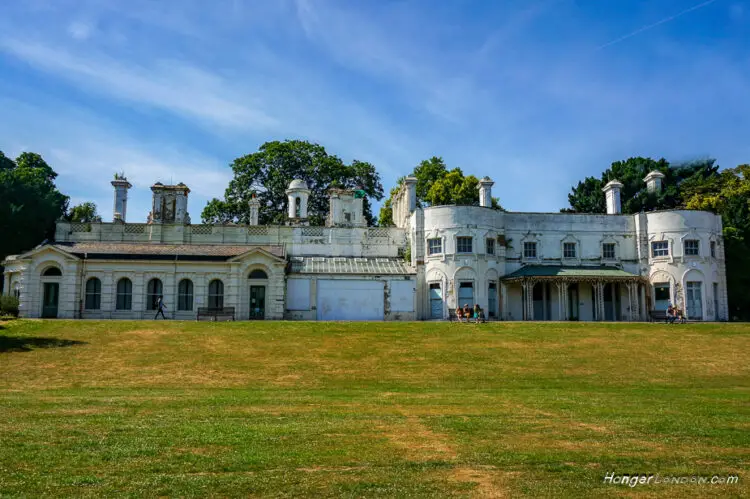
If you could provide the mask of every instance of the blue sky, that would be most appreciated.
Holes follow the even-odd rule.
[[[230,177],[229,162],[271,139],[300,138],[318,142],[347,162],[355,158],[376,164],[387,190],[421,160],[436,155],[476,176],[488,175],[496,181],[494,193],[508,210],[553,212],[565,206],[571,185],[587,175],[597,175],[613,161],[637,155],[663,157],[672,162],[714,156],[723,168],[750,162],[750,0],[498,0],[338,1],[316,0],[182,0],[162,1],[28,0],[4,3],[0,23],[0,149],[13,156],[24,150],[40,152],[59,174],[58,185],[75,203],[93,199],[107,221],[112,215],[111,177],[115,171],[125,171],[132,183],[128,221],[145,221],[151,199],[148,187],[156,181],[184,182],[192,188],[189,211],[196,222],[207,199],[221,197]]]

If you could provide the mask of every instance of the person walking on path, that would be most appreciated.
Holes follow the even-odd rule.
[[[158,319],[159,314],[161,314],[162,318],[166,320],[166,318],[164,314],[164,310],[168,307],[164,304],[163,296],[159,296],[158,298],[157,305],[157,312],[155,316],[155,320]]]

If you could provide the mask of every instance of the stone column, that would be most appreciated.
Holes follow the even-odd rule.
[[[505,282],[501,280],[500,285],[500,295],[501,307],[500,316],[504,321],[507,317],[507,286]]]
[[[600,321],[604,321],[605,317],[604,300],[604,281],[596,281],[594,288],[596,295],[596,303],[595,320]]]
[[[567,293],[569,284],[566,280],[562,282],[558,282],[557,284],[559,299],[558,309],[559,311],[559,320],[563,321],[568,320],[568,293]]]

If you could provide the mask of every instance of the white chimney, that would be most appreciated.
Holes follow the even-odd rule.
[[[492,202],[491,189],[494,183],[490,178],[485,176],[479,182],[479,205],[483,207],[492,207]]]
[[[605,194],[606,200],[606,206],[607,214],[621,214],[621,189],[624,185],[616,180],[612,180],[602,189]]]
[[[131,185],[124,176],[115,175],[115,179],[111,183],[115,190],[114,196],[113,217],[113,221],[118,222],[126,222],[127,200],[128,189],[132,187]]]
[[[647,192],[661,192],[663,183],[664,174],[658,171],[652,171],[643,179],[647,186]]]
[[[404,179],[404,183],[406,186],[407,191],[408,209],[408,213],[413,212],[416,208],[417,203],[416,190],[417,178],[409,176]]]

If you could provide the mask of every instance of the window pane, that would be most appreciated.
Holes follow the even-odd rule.
[[[210,282],[209,285],[209,291],[208,304],[209,308],[218,309],[223,308],[223,282],[217,279]]]
[[[564,255],[563,254],[564,258],[576,258],[576,244],[574,243],[564,243],[563,251]]]
[[[439,238],[432,238],[428,240],[428,253],[429,255],[442,253],[442,240]]]
[[[606,259],[615,259],[615,244],[613,243],[606,243],[604,244],[603,245],[603,258]]]
[[[132,306],[132,284],[130,280],[125,278],[118,280],[117,286],[116,309],[119,310],[130,310]]]
[[[162,283],[159,279],[155,278],[150,280],[147,286],[147,291],[146,304],[147,310],[155,310],[157,307],[158,299],[162,294]]]
[[[658,257],[669,256],[669,246],[667,241],[653,241],[652,244],[652,257]]]
[[[685,256],[699,256],[699,240],[685,240]]]
[[[711,257],[714,258],[716,257],[716,245],[715,241],[711,241],[710,244],[710,249]]]
[[[495,253],[495,240],[491,238],[487,238],[489,239],[486,239],[486,253],[490,255],[494,255]]]
[[[178,288],[178,311],[191,311],[193,308],[193,283],[188,279],[184,279],[179,282]]]
[[[472,237],[457,237],[457,253],[472,253]]]
[[[537,256],[536,246],[536,242],[525,242],[524,245],[524,258],[536,258]]]
[[[100,309],[101,295],[101,281],[97,278],[94,277],[89,279],[86,283],[85,309],[90,310],[96,310]]]

